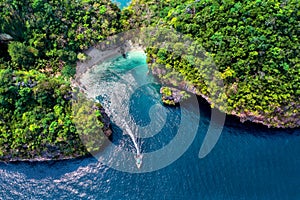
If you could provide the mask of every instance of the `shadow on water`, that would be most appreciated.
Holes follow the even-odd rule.
[[[224,128],[231,130],[230,133],[235,134],[249,134],[258,137],[283,136],[291,135],[295,136],[299,136],[300,134],[300,128],[268,128],[267,126],[260,124],[248,121],[244,122],[241,122],[239,118],[236,116],[230,115],[226,115],[226,119],[225,121]],[[201,113],[201,120],[209,119],[210,122],[211,114],[211,109],[209,104],[205,99],[200,96],[197,96]],[[243,130],[242,132],[237,130]]]
[[[90,155],[83,157],[74,159],[59,161],[28,162],[15,162],[6,164],[4,163],[0,163],[0,169],[7,171],[10,173],[19,173],[24,175],[29,179],[34,179],[38,180],[50,178],[53,179],[57,179],[63,176],[63,175],[77,171],[79,168],[97,164],[99,161]],[[251,135],[257,137],[286,137],[287,135],[294,136],[300,136],[300,129],[284,129],[268,128],[264,125],[249,122],[241,123],[237,117],[231,116],[227,116],[226,119],[223,134],[243,135]],[[150,138],[141,139],[142,149],[143,152],[152,152],[168,144],[176,135],[178,127],[177,125],[180,124],[180,120],[181,108],[167,107],[169,113],[167,116],[167,121],[174,123],[166,123],[159,133]],[[113,135],[110,137],[110,141],[116,146],[120,146],[130,152],[134,151],[134,146],[130,137],[126,134],[124,134],[122,128],[113,123],[112,124]],[[198,131],[203,132],[207,131],[210,121],[211,113],[211,109],[206,100],[201,97],[198,97],[198,101],[201,115]],[[148,112],[144,111],[145,119],[149,119]],[[144,113],[143,112],[133,113],[131,114],[139,116]],[[196,138],[202,141],[202,133]],[[193,108],[187,108],[189,112],[193,112]]]

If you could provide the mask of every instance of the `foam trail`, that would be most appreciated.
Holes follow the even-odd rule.
[[[125,129],[127,133],[131,138],[133,142],[137,152],[137,155],[140,155],[141,154],[140,151],[136,138],[131,130],[128,126],[127,123],[124,123],[125,127]]]

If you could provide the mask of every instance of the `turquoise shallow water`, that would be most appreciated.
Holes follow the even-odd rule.
[[[92,157],[59,162],[0,164],[0,199],[173,199],[289,199],[300,199],[300,175],[299,171],[300,163],[300,129],[289,130],[271,129],[249,123],[242,124],[233,118],[227,118],[220,140],[210,154],[202,159],[197,158],[199,151],[210,122],[210,110],[205,101],[199,99],[201,115],[199,122],[196,137],[185,153],[173,163],[162,169],[152,172],[136,174],[124,172],[108,167],[109,163],[103,163]],[[149,84],[143,85],[143,82],[153,82],[152,76],[147,76],[147,68],[144,54],[134,52],[130,54],[127,60],[120,57],[94,68],[87,77],[91,78],[82,81],[89,86],[92,95],[109,108],[123,108],[119,110],[111,111],[114,131],[113,144],[117,146],[120,153],[123,148],[131,153],[135,150],[131,140],[118,125],[122,116],[132,116],[127,121],[131,128],[135,125],[145,126],[152,122],[148,112],[152,105],[160,103],[157,84]],[[182,114],[188,114],[190,124],[184,124],[186,132],[185,134],[190,134],[190,129],[197,118],[192,107],[173,108],[159,107],[157,121],[157,126],[163,127],[151,138],[140,139],[140,149],[145,153],[156,151],[171,143],[174,139],[180,123]],[[119,92],[123,92],[125,99],[116,97],[111,97],[113,86]],[[130,96],[126,95],[135,82],[143,86],[134,90]],[[114,105],[117,100],[122,101],[121,105]],[[146,157],[143,164],[146,168],[147,162]],[[123,87],[129,83],[126,91]],[[165,124],[165,116],[169,120]],[[178,148],[174,147],[174,151]]]
[[[121,9],[129,5],[131,1],[132,0],[113,0],[113,2],[116,2]]]

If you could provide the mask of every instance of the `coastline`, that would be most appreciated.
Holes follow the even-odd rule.
[[[78,62],[78,67],[76,75],[75,82],[77,82],[77,86],[84,91],[85,89],[78,80],[78,76],[82,75],[82,73],[85,73],[92,69],[95,64],[103,62],[113,57],[122,56],[121,49],[124,48],[125,52],[134,51],[145,51],[145,47],[139,45],[133,44],[130,40],[123,44],[115,44],[107,50],[101,51],[100,48],[92,47],[85,52],[89,57],[93,58],[87,62]],[[295,119],[287,124],[286,125],[284,119],[280,120],[281,117],[275,118],[268,118],[267,115],[257,114],[250,112],[245,112],[241,113],[234,110],[230,111],[225,111],[218,108],[220,111],[232,116],[238,117],[241,123],[248,121],[254,123],[261,124],[269,128],[296,128],[300,126],[300,121]],[[158,77],[160,73],[151,67],[151,63],[147,63],[149,64],[148,68],[155,77],[163,83],[162,87],[167,86],[171,86],[179,89],[180,90],[192,93],[202,97],[210,104],[212,104],[211,100],[208,96],[204,95],[191,84],[185,81],[179,82],[177,87],[173,84]],[[95,53],[97,56],[97,52],[99,56],[95,57]]]
[[[257,115],[256,114],[252,112],[248,112],[240,113],[234,110],[229,112],[227,111],[221,110],[221,109],[217,107],[218,111],[219,110],[227,115],[238,117],[241,123],[242,122],[243,123],[247,121],[258,124],[261,124],[269,128],[296,128],[300,127],[300,120],[296,118],[287,122],[290,122],[287,124],[285,123],[284,113],[279,117],[269,118],[268,117],[261,114]],[[162,87],[173,87],[179,90],[184,91],[200,96],[204,99],[211,105],[212,103],[211,99],[207,96],[202,94],[195,86],[183,80],[180,82],[176,82],[176,87],[172,81],[166,80],[159,78],[161,74],[160,70],[158,70],[150,66],[149,65],[149,69],[150,69],[152,74],[163,83]],[[284,119],[280,120],[282,116]],[[151,65],[151,62],[147,64]]]
[[[133,44],[130,40],[125,43],[121,44],[112,44],[111,46],[107,47],[101,47],[101,43],[98,45],[90,47],[88,50],[84,51],[84,52],[88,57],[89,58],[85,61],[78,61],[76,67],[76,73],[74,79],[75,82],[78,81],[79,77],[90,70],[96,65],[100,63],[104,62],[112,58],[123,55],[130,51],[141,51],[145,52],[145,48],[139,45]]]
[[[130,42],[132,41],[128,41],[124,44],[118,45],[113,45],[106,50],[102,50],[95,46],[91,47],[87,50],[83,52],[90,57],[85,62],[78,61],[76,67],[76,74],[74,78],[70,78],[70,85],[72,89],[76,91],[76,88],[78,88],[80,92],[86,94],[86,90],[85,86],[80,83],[79,79],[82,74],[86,73],[99,63],[104,62],[115,57],[120,56],[130,51],[141,51],[145,52],[142,46],[134,45]],[[31,158],[23,158],[15,156],[15,157],[9,155],[0,160],[1,163],[29,162],[36,162],[59,161],[68,160],[85,157],[91,155],[90,152],[86,151],[81,154],[76,153],[72,155],[65,156],[63,152],[46,152],[44,156],[39,156]],[[90,109],[99,110],[102,116],[97,118],[104,124],[103,129],[102,127],[103,133],[106,137],[110,137],[112,133],[110,126],[110,121],[108,116],[103,108],[98,106],[96,102],[95,102],[94,106]]]
[[[94,67],[99,63],[101,63],[118,56],[121,56],[131,51],[141,51],[145,52],[145,48],[141,46],[132,44],[131,41],[127,41],[126,44],[116,45],[112,46],[106,50],[102,50],[94,46],[90,48],[84,52],[90,59],[83,62],[79,61],[77,62],[76,73],[75,77],[70,80],[72,89],[76,89],[77,88],[86,95],[86,89],[84,85],[80,82],[80,78],[83,74],[87,73]],[[10,158],[7,160],[4,159],[0,161],[5,163],[16,162],[38,162],[53,161],[68,160],[88,156],[90,152],[86,152],[83,154],[77,154],[66,156],[65,157],[63,153],[59,155],[55,154],[43,157],[44,156],[40,156],[35,158],[28,159],[16,158]],[[284,126],[284,124],[279,124],[275,126],[270,123],[267,123],[266,117],[262,115],[255,115],[252,113],[240,113],[233,111],[229,113],[221,110],[223,112],[229,115],[235,116],[239,118],[241,122],[249,121],[255,123],[264,125],[268,127],[279,128],[296,128],[297,126],[292,127],[288,126]],[[196,95],[200,96],[206,100],[210,104],[212,103],[209,97],[202,94],[191,84],[185,81],[181,81],[176,88],[180,90],[189,92]],[[156,71],[151,66],[147,66],[153,75],[157,78],[162,81],[163,85],[174,85],[166,80],[161,80],[158,76],[160,73]],[[109,137],[112,131],[109,124],[104,124],[107,123],[107,115],[104,121],[99,119],[104,125],[105,129],[103,129],[103,133],[109,132],[110,134],[104,134]],[[104,115],[107,114],[103,110]]]
[[[80,158],[88,157],[90,156],[88,153],[84,155],[65,156],[64,156],[57,158],[50,158],[40,157],[29,159],[17,159],[19,158],[14,159],[10,159],[6,161],[4,160],[0,160],[0,163],[4,163],[6,164],[10,163],[25,162],[44,162],[55,161],[59,161],[70,160]]]
[[[81,92],[87,96],[88,96],[87,88],[82,84],[80,80],[81,76],[82,76],[87,73],[97,65],[97,64],[102,63],[108,61],[113,58],[124,55],[123,56],[125,57],[126,53],[134,51],[145,52],[144,48],[138,45],[134,45],[129,39],[126,43],[119,45],[113,45],[106,50],[101,50],[95,46],[89,48],[88,50],[84,51],[84,52],[89,58],[88,60],[83,62],[79,61],[77,63],[76,73],[74,79],[70,79],[71,85],[71,87],[75,90],[78,88],[80,92]],[[97,119],[102,122],[104,126],[102,129],[104,133],[108,138],[112,135],[112,131],[110,127],[110,120],[108,115],[104,108],[102,107],[100,103],[94,103],[96,104],[92,107],[97,107],[97,108],[100,112],[102,116]]]

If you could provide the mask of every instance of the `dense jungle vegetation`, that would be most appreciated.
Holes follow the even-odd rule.
[[[116,5],[107,0],[98,1],[94,0],[73,1],[69,0],[53,0],[49,1],[39,0],[0,0],[0,47],[1,51],[0,62],[0,159],[5,160],[35,158],[56,158],[78,156],[88,153],[80,140],[77,129],[82,127],[75,124],[74,120],[80,116],[81,120],[86,126],[83,134],[103,125],[100,121],[89,123],[85,113],[91,114],[97,118],[102,114],[87,104],[81,105],[71,102],[73,91],[70,86],[69,78],[76,73],[76,60],[85,58],[82,51],[111,35],[115,34],[123,28],[120,22],[120,10]],[[96,151],[93,144],[87,144]],[[74,105],[76,105],[76,113],[74,113]],[[11,37],[5,38],[7,34]]]
[[[259,122],[272,127],[295,127],[300,126],[300,62],[299,58],[300,48],[300,5],[298,0],[281,1],[277,0],[264,1],[258,0],[254,1],[244,0],[239,1],[231,0],[205,0],[201,1],[181,0],[156,1],[152,0],[134,0],[132,4],[124,10],[123,20],[131,27],[135,27],[152,25],[158,27],[168,27],[179,33],[192,37],[198,44],[202,46],[211,58],[221,73],[219,77],[223,80],[226,97],[226,106],[217,106],[221,111],[239,116],[242,121],[247,120]],[[216,90],[212,89],[203,81],[206,77],[205,72],[194,61],[183,56],[179,56],[172,52],[157,46],[147,47],[148,60],[153,71],[158,67],[163,68],[159,77],[167,83],[171,83],[174,72],[179,74],[184,80],[197,88],[197,93],[208,97],[214,106],[212,96],[223,95]]]
[[[1,100],[0,143],[0,156],[4,159],[10,159],[14,157],[29,158],[55,156],[60,157],[60,152],[64,152],[66,156],[81,155],[84,149],[80,142],[79,137],[76,133],[76,128],[72,121],[70,99],[72,98],[71,87],[61,78],[47,77],[46,75],[34,70],[26,71],[15,71],[8,69],[0,71]]]

